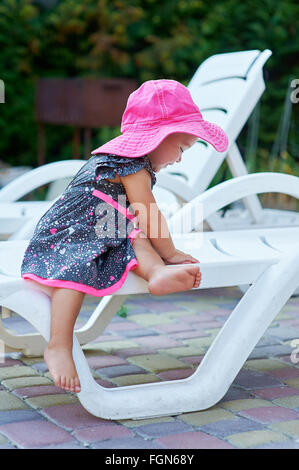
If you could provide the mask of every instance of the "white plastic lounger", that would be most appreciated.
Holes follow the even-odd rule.
[[[74,334],[73,355],[81,384],[81,392],[77,395],[81,403],[92,415],[106,419],[144,418],[204,410],[216,404],[225,394],[247,358],[272,321],[299,285],[299,227],[273,228],[216,232],[190,232],[201,220],[196,214],[196,207],[205,218],[226,204],[247,196],[264,192],[281,192],[299,199],[299,177],[274,173],[258,173],[231,179],[208,190],[180,210],[170,221],[170,229],[183,226],[182,222],[188,213],[195,214],[189,233],[172,233],[175,245],[184,251],[187,243],[189,253],[200,260],[202,281],[197,293],[200,297],[200,289],[247,284],[251,285],[231,314],[212,344],[194,374],[186,379],[113,388],[108,389],[97,384],[93,378],[79,342],[84,338],[90,340],[101,334],[128,295],[148,293],[147,282],[130,271],[123,286],[112,296],[104,297],[84,328]],[[27,241],[14,242],[3,242],[0,246],[0,304],[15,311],[31,323],[48,342],[50,327],[50,300],[48,288],[19,278],[20,256],[10,255],[9,244],[15,254],[17,243],[23,254]],[[8,260],[15,262],[14,267],[8,268]],[[27,345],[31,346],[32,337]],[[21,340],[25,342],[25,334]]]
[[[12,234],[10,239],[21,239],[21,231],[17,237],[13,235],[23,228],[27,221],[33,219],[37,222],[44,212],[53,204],[54,200],[48,201],[17,201],[19,199],[40,186],[67,178],[72,178],[86,162],[85,160],[67,160],[47,164],[27,172],[6,185],[0,191],[0,236]]]

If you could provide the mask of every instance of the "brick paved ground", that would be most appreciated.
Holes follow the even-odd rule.
[[[247,448],[299,449],[299,363],[292,362],[291,354],[295,349],[292,340],[299,339],[299,298],[293,296],[275,319],[248,359],[224,398],[215,406],[205,411],[186,413],[174,416],[140,420],[103,420],[90,415],[81,405],[75,395],[61,390],[54,386],[42,358],[29,358],[17,353],[6,354],[5,362],[0,365],[0,448],[37,448],[154,449]],[[185,378],[193,373],[213,339],[242,295],[238,287],[188,292],[159,297],[149,295],[129,296],[126,301],[127,318],[116,316],[101,337],[83,347],[96,380],[105,387],[112,387]],[[15,315],[3,321],[7,328],[21,333],[30,331],[30,325]],[[90,299],[83,306],[76,326],[82,325],[89,316],[97,299]]]

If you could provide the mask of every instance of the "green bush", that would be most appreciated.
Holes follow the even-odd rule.
[[[123,77],[136,79],[139,84],[148,79],[167,78],[175,79],[187,85],[200,63],[213,54],[252,49],[271,49],[273,53],[265,67],[268,73],[266,90],[261,101],[259,144],[255,171],[267,170],[269,162],[269,157],[282,111],[285,95],[290,77],[299,77],[299,68],[295,59],[298,55],[298,9],[296,0],[286,0],[279,2],[272,0],[256,1],[216,0],[212,3],[199,0],[106,0],[61,0],[57,2],[26,0],[2,0],[0,7],[0,77],[5,83],[6,103],[1,106],[0,125],[1,136],[0,147],[0,159],[14,165],[37,165],[37,128],[34,112],[35,84],[37,77]],[[66,126],[47,125],[47,162],[72,157],[72,129]],[[290,135],[291,144],[287,167],[292,174],[298,171],[298,146],[295,141],[296,120],[294,105]],[[92,148],[97,147],[119,133],[119,129],[93,130]],[[239,137],[240,148],[245,150],[247,125]]]

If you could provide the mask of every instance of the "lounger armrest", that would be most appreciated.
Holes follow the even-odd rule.
[[[276,172],[260,172],[233,178],[207,190],[188,203],[185,203],[168,221],[168,226],[171,233],[180,233],[193,230],[207,218],[214,213],[231,203],[248,196],[256,194],[271,192],[283,193],[299,199],[299,177]]]
[[[18,177],[3,187],[0,191],[0,202],[11,202],[16,201],[33,190],[43,185],[54,181],[58,179],[70,177],[74,176],[86,162],[86,160],[65,160],[63,161],[55,162],[47,164],[29,171],[26,173]]]

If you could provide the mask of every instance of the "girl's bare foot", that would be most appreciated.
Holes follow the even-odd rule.
[[[190,265],[186,266],[170,267],[164,266],[158,266],[151,275],[148,286],[149,292],[154,295],[164,295],[170,293],[185,291],[190,289],[199,287],[201,280],[201,274],[199,266]]]
[[[50,373],[54,381],[56,386],[71,392],[79,393],[81,389],[79,379],[76,370],[71,351],[67,348],[62,346],[51,346],[50,343],[44,352],[44,358],[47,365]]]

